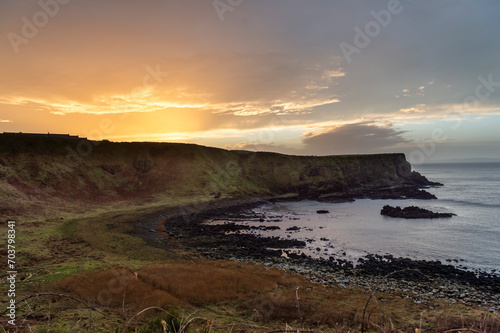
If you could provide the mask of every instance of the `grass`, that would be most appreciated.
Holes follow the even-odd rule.
[[[25,221],[17,226],[23,254],[20,268],[19,297],[45,292],[54,292],[73,296],[103,312],[104,316],[63,297],[39,297],[28,300],[20,310],[19,316],[26,315],[32,308],[43,309],[37,315],[26,318],[26,322],[40,331],[85,331],[91,328],[101,331],[120,330],[135,314],[148,307],[168,309],[176,305],[180,315],[185,317],[196,311],[198,317],[216,321],[210,330],[222,332],[238,329],[258,332],[282,329],[285,322],[295,328],[299,327],[295,289],[300,286],[300,305],[305,326],[325,332],[360,332],[362,325],[371,332],[414,332],[415,327],[427,332],[441,332],[461,328],[483,332],[499,332],[500,318],[475,307],[437,301],[431,304],[416,304],[396,293],[374,293],[367,305],[371,293],[358,288],[324,287],[307,282],[299,276],[263,266],[224,261],[212,261],[199,259],[182,249],[154,247],[132,234],[134,225],[140,217],[170,206],[153,204],[112,211],[102,208],[89,211],[85,214],[72,216],[66,213],[64,219],[54,218],[43,221]],[[131,321],[130,329],[147,332],[150,324],[159,315],[157,311],[149,311]],[[202,329],[202,322],[193,324],[192,329]]]
[[[476,307],[437,301],[430,304],[416,304],[396,293],[373,293],[358,288],[324,287],[310,283],[299,276],[263,266],[201,259],[188,249],[155,246],[155,240],[147,242],[136,236],[138,221],[145,216],[191,204],[208,206],[214,194],[222,189],[221,199],[236,194],[267,194],[280,188],[284,197],[295,197],[297,193],[285,186],[341,178],[354,183],[363,178],[381,180],[388,178],[380,172],[394,172],[401,155],[389,156],[389,164],[381,167],[380,160],[388,156],[359,157],[355,156],[308,158],[267,153],[238,156],[231,152],[188,145],[115,145],[104,142],[85,162],[85,166],[70,167],[63,165],[66,144],[36,142],[43,148],[27,144],[19,149],[6,145],[0,149],[1,154],[17,154],[12,163],[0,162],[0,213],[4,219],[16,219],[16,240],[19,251],[16,299],[34,296],[19,303],[18,317],[26,332],[121,332],[129,321],[128,332],[162,332],[161,320],[167,321],[167,312],[181,320],[195,316],[206,319],[194,322],[189,328],[190,332],[264,332],[283,329],[288,325],[300,328],[295,290],[300,286],[300,307],[305,326],[323,332],[358,332],[362,330],[373,332],[454,332],[458,329],[483,332],[498,332],[500,325],[498,314],[490,314]],[[132,166],[136,157],[155,160],[155,168],[148,173],[137,173]],[[61,176],[64,192],[58,192],[54,175]],[[0,286],[0,301],[4,304],[6,283]],[[42,148],[48,151],[49,164],[40,152]],[[369,165],[362,175],[359,169],[361,164]],[[5,317],[0,317],[0,326],[6,327]],[[36,162],[24,152],[37,155]],[[329,183],[325,185],[342,187],[342,183]],[[334,167],[324,169],[325,160]],[[237,168],[227,164],[238,160]],[[142,156],[144,149],[151,152]]]
[[[123,327],[126,323],[140,332],[153,332],[152,327],[158,328],[158,312],[174,308],[178,309],[177,318],[185,318],[196,311],[196,317],[215,322],[212,328],[222,332],[230,331],[232,327],[245,327],[249,331],[261,332],[277,330],[286,323],[295,328],[299,327],[295,288],[300,287],[300,307],[305,326],[324,332],[361,332],[363,327],[366,332],[415,332],[415,328],[428,332],[439,332],[452,331],[460,328],[475,332],[498,332],[500,328],[500,319],[497,314],[489,314],[478,309],[467,309],[464,305],[452,304],[442,301],[434,301],[432,311],[428,305],[416,304],[395,294],[375,293],[371,295],[360,288],[328,288],[309,283],[300,276],[261,266],[224,261],[201,261],[148,265],[135,272],[125,268],[95,271],[71,276],[57,282],[53,287],[63,293],[72,295],[105,312],[107,317],[94,313],[94,326],[99,324],[105,327]],[[72,315],[89,319],[89,315],[80,309],[80,313]],[[52,306],[68,304],[59,300],[54,302]],[[151,307],[160,311],[140,312]],[[198,330],[203,326],[197,323]]]
[[[213,263],[204,261],[196,263],[182,263],[160,264],[146,267],[138,272],[138,279],[167,292],[184,301],[194,305],[200,305],[219,302],[237,297],[245,298],[257,293],[273,290],[276,286],[276,282],[282,274],[276,270],[265,270],[261,267],[253,265],[244,265],[228,262],[221,262]]]

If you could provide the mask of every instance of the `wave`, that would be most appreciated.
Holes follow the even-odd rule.
[[[495,208],[500,208],[500,204],[493,204],[481,202],[467,201],[463,200],[451,199],[439,199],[439,201],[444,202],[448,202],[455,203],[463,205],[473,206]]]

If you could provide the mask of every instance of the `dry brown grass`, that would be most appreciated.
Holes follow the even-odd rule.
[[[184,301],[197,305],[218,302],[229,299],[245,298],[257,293],[267,292],[277,287],[277,283],[283,274],[276,270],[266,270],[261,267],[253,265],[244,265],[228,262],[224,262],[216,264],[199,262],[194,264],[190,263],[159,264],[147,267],[139,271],[138,275],[139,279],[154,287],[167,292]]]
[[[111,269],[113,270],[95,272],[90,274],[76,275],[65,279],[59,282],[59,286],[65,291],[77,295],[80,299],[98,306],[116,308],[125,308],[134,311],[141,309],[148,306],[154,306],[163,307],[169,305],[180,305],[184,303],[164,290],[158,289],[136,278],[134,272],[124,268]]]
[[[213,303],[217,303],[224,300],[247,298],[257,294],[266,293],[281,286],[289,286],[304,283],[302,278],[291,275],[287,275],[277,269],[267,269],[262,266],[229,262],[200,262],[193,263],[172,263],[152,265],[144,268],[135,273],[125,268],[119,268],[106,271],[101,271],[69,277],[59,283],[60,288],[77,295],[84,300],[110,307],[119,307],[123,305],[123,300],[137,306],[163,306],[167,304],[188,304],[199,305]]]
[[[434,328],[436,332],[444,332],[446,331],[455,332],[459,329],[463,329],[462,332],[500,332],[500,316],[495,313],[485,313],[479,313],[473,316],[471,315],[465,315],[450,314],[446,313],[437,317],[437,323]]]
[[[147,266],[135,273],[123,268],[70,277],[59,283],[62,289],[89,302],[117,310],[129,317],[141,309],[152,306],[165,307],[170,305],[191,306],[212,306],[235,309],[229,317],[240,317],[260,325],[274,325],[285,322],[299,328],[296,296],[295,291],[299,285],[300,307],[306,327],[320,327],[322,331],[345,332],[360,332],[363,326],[367,332],[414,332],[417,328],[425,332],[442,332],[460,329],[467,329],[472,332],[500,332],[500,319],[498,315],[479,310],[468,310],[465,306],[435,303],[435,309],[431,310],[428,305],[416,304],[410,299],[401,298],[399,294],[374,293],[370,298],[370,293],[358,288],[327,288],[309,283],[299,276],[262,266],[224,261],[200,261],[194,262],[183,262],[160,264]]]

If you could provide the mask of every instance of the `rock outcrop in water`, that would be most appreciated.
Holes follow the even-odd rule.
[[[394,207],[387,205],[385,205],[381,211],[381,215],[392,217],[410,219],[424,219],[445,218],[449,218],[455,215],[451,213],[439,213],[430,211],[419,207],[413,206],[406,207],[402,209],[398,206]]]

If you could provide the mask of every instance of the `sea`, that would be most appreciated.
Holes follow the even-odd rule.
[[[438,200],[381,200],[361,199],[346,203],[326,203],[307,200],[296,202],[286,202],[270,203],[254,209],[255,213],[266,215],[265,222],[251,221],[243,221],[238,223],[257,226],[278,226],[280,230],[253,230],[249,232],[267,236],[276,236],[288,239],[292,238],[306,241],[306,248],[293,251],[317,257],[347,259],[355,264],[359,258],[369,254],[391,255],[419,260],[436,260],[462,268],[500,274],[500,163],[490,163],[444,164],[421,164],[413,169],[431,180],[445,185],[441,187],[432,187],[426,190],[437,196]],[[380,215],[380,211],[384,205],[400,206],[402,208],[413,205],[438,212],[449,212],[457,215],[451,218],[429,219],[412,219],[392,218]],[[328,214],[318,214],[317,210],[328,210]]]

